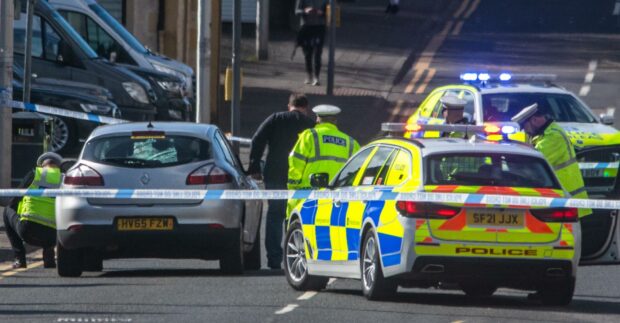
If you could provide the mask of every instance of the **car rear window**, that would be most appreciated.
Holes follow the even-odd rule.
[[[211,159],[210,142],[196,137],[176,135],[166,135],[162,133],[145,133],[145,134],[105,137],[92,140],[85,146],[82,159],[94,162],[123,167],[138,168],[153,168],[173,166]]]
[[[506,154],[472,153],[434,155],[427,157],[426,183],[430,185],[448,185],[481,186],[520,187],[545,188],[560,188],[549,166],[543,159],[534,157]]]

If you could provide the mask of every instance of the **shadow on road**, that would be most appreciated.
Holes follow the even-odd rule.
[[[114,277],[232,277],[258,277],[279,276],[283,276],[284,274],[282,270],[269,270],[267,269],[251,271],[245,271],[243,275],[236,276],[223,274],[219,269],[130,269],[126,270],[118,270],[104,272],[97,277],[105,278]]]

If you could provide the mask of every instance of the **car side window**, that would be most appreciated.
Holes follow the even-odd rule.
[[[365,169],[361,179],[360,186],[377,185],[383,185],[385,180],[385,174],[383,171],[387,172],[387,168],[389,168],[389,163],[392,155],[395,150],[393,147],[381,146],[376,152],[373,156]],[[377,176],[383,173],[383,177]]]
[[[464,112],[464,116],[469,119],[470,123],[473,119],[474,115],[474,102],[475,98],[473,93],[471,91],[462,89],[452,89],[445,92],[444,96],[453,96],[457,97],[466,101]],[[440,110],[438,118],[443,118]],[[439,108],[442,106],[439,102]]]
[[[438,92],[431,94],[431,96],[426,100],[423,103],[421,114],[422,117],[434,117],[434,113],[437,107],[437,104],[439,104],[439,100],[440,98],[443,94],[443,92]]]
[[[70,11],[62,11],[60,12],[79,33],[90,46],[100,56],[112,60],[114,55],[114,61],[120,63],[136,65],[136,64],[123,47],[116,41],[101,27],[93,20],[89,17],[81,13]]]
[[[402,184],[408,178],[411,173],[412,165],[412,159],[410,154],[404,150],[398,149],[393,155],[391,163],[389,169],[384,177],[385,181],[384,185],[391,186],[396,186]]]
[[[14,46],[14,53],[25,54],[25,39],[26,31],[27,15],[24,13],[22,13],[19,20],[15,20],[13,28]],[[42,30],[41,17],[37,15],[33,15],[33,20],[32,51],[32,57],[43,58],[43,34]]]
[[[357,176],[364,164],[364,163],[374,149],[374,147],[368,147],[357,154],[342,168],[339,174],[335,178],[333,182],[333,187],[341,187],[352,186]]]
[[[237,160],[230,147],[227,141],[222,134],[218,131],[215,135],[216,140],[218,144],[222,150],[224,154],[225,159],[232,165],[236,167],[241,168],[241,166],[237,161]]]
[[[44,25],[45,32],[44,43],[44,56],[46,60],[57,61],[59,57],[59,50],[60,46],[61,38],[55,30],[46,22]]]

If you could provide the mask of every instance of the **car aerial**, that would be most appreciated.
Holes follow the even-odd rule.
[[[62,108],[68,110],[89,113],[116,118],[121,117],[119,110],[112,100],[111,94],[107,89],[94,85],[56,79],[44,78],[33,78],[31,88],[30,103]],[[100,125],[96,122],[55,116],[51,116],[53,121],[51,144],[50,150],[57,152],[65,156],[75,156],[93,129]],[[23,95],[23,83],[24,71],[20,66],[13,64],[13,100],[22,101]]]
[[[112,199],[69,197],[59,197],[56,201],[56,217],[58,234],[57,251],[58,275],[63,276],[79,276],[85,270],[102,270],[102,259],[143,257],[160,258],[193,258],[219,261],[221,270],[228,274],[241,274],[243,269],[260,269],[260,224],[262,200],[227,200],[125,199]],[[131,123],[103,126],[95,129],[87,141],[76,163],[65,175],[62,188],[107,189],[258,189],[256,183],[244,173],[242,166],[222,132],[214,125],[171,122]]]
[[[523,108],[534,103],[547,112],[567,133],[574,146],[586,189],[591,198],[609,198],[616,199],[620,194],[620,183],[618,179],[618,170],[620,163],[620,132],[611,126],[614,117],[604,115],[599,117],[578,97],[571,92],[554,83],[555,75],[546,74],[474,73],[463,73],[460,77],[463,83],[450,84],[436,88],[424,99],[417,110],[408,120],[408,124],[442,122],[440,98],[444,96],[453,95],[463,99],[468,103],[465,107],[465,115],[473,124],[480,125],[489,122],[501,122],[508,121]],[[615,213],[603,210],[595,210],[595,215],[582,219],[583,238],[582,263],[604,256],[611,262],[618,262],[618,253],[613,246],[620,242],[616,238],[617,219]],[[521,132],[510,136],[516,140],[525,141],[525,134]]]
[[[285,243],[285,274],[290,285],[297,290],[317,290],[325,287],[328,277],[361,278],[363,293],[368,299],[380,299],[395,294],[397,286],[426,288],[431,287],[457,286],[470,296],[479,297],[490,296],[500,287],[539,291],[544,304],[567,305],[572,299],[581,243],[580,226],[576,209],[514,207],[505,205],[483,206],[473,201],[471,205],[388,200],[305,199],[300,201],[288,216]],[[539,152],[522,143],[485,141],[474,138],[407,139],[402,137],[405,124],[397,124],[401,132],[399,137],[390,136],[371,142],[352,157],[332,180],[327,189],[339,192],[412,192],[467,193],[554,197],[566,196],[549,164]],[[322,174],[312,174],[311,179],[315,187],[320,186]]]

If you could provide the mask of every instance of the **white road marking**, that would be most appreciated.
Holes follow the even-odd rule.
[[[458,9],[454,14],[453,17],[454,19],[458,19],[463,12],[464,12],[467,7],[469,3],[469,0],[464,0],[461,4],[461,5]]]
[[[463,20],[459,20],[456,25],[451,34],[453,36],[458,36],[460,33],[463,26],[464,22]]]
[[[281,309],[275,312],[276,315],[280,315],[283,314],[293,311],[294,309],[298,307],[298,305],[296,304],[288,304],[288,305]]]
[[[596,60],[592,60],[589,64],[589,71],[593,71],[592,72],[596,70],[597,69],[598,61]]]
[[[588,72],[585,77],[585,83],[592,83],[592,81],[594,77],[594,72]]]
[[[590,91],[591,87],[590,85],[583,85],[580,90],[579,92],[579,96],[587,96]]]
[[[469,9],[465,14],[465,19],[469,18],[474,11],[476,10],[479,5],[481,0],[475,0],[472,4]]]
[[[307,300],[315,296],[318,292],[314,291],[308,291],[306,292],[297,298],[297,300]]]
[[[598,60],[593,60],[589,62],[588,71],[585,76],[584,83],[581,88],[579,92],[579,96],[587,96],[589,93],[591,89],[591,85],[593,80],[595,76],[595,72],[597,68],[598,64]]]

